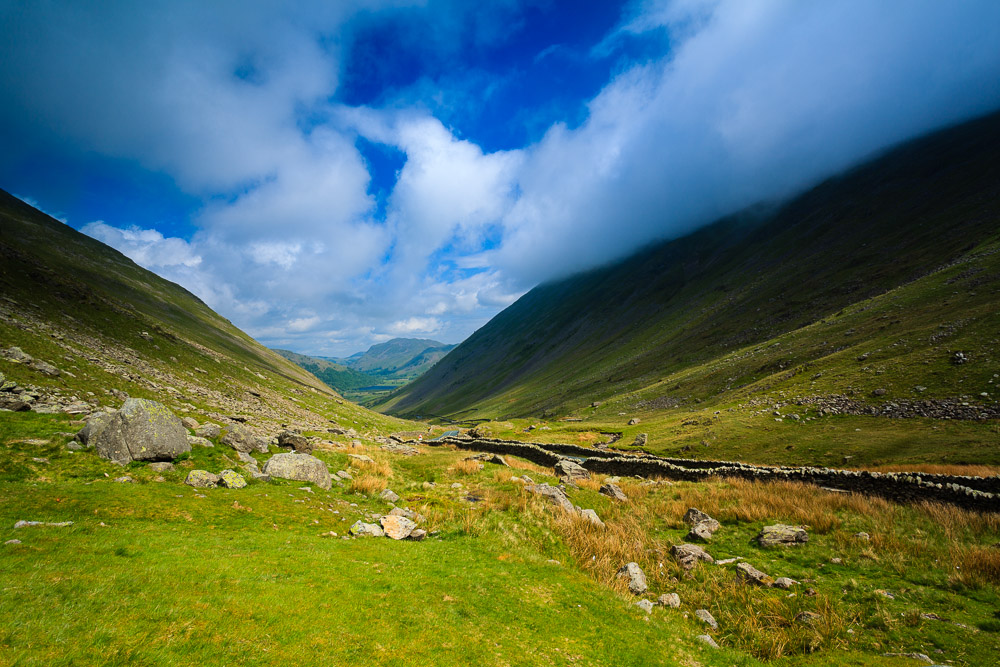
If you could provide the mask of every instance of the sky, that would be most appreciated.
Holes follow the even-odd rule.
[[[0,0],[0,95],[0,187],[183,286],[268,346],[323,356],[345,356],[400,335],[458,343],[535,285],[624,257],[648,243],[681,235],[726,214],[761,201],[779,201],[902,140],[1000,108],[1000,2],[899,0],[573,0],[400,0],[288,2],[155,0],[96,3]]]

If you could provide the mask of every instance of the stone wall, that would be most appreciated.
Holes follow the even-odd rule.
[[[889,473],[809,467],[758,466],[737,462],[663,458],[646,454],[630,456],[615,451],[585,448],[573,445],[534,443],[494,439],[475,439],[467,437],[452,437],[439,441],[463,449],[519,456],[542,466],[551,467],[562,457],[571,456],[583,459],[582,466],[591,471],[610,475],[694,481],[710,479],[737,478],[758,481],[787,481],[813,484],[830,489],[878,496],[899,502],[917,502],[928,500],[953,504],[974,510],[1000,512],[1000,477],[949,476],[907,472]]]

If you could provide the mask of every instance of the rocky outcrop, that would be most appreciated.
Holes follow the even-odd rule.
[[[332,486],[331,476],[325,463],[314,456],[296,453],[279,453],[271,457],[264,466],[263,473],[272,477],[313,483],[321,488],[329,490]]]
[[[580,481],[585,480],[590,478],[590,472],[571,459],[561,459],[554,465],[554,470],[557,477],[565,484],[575,484]]]
[[[313,450],[313,445],[311,441],[303,435],[291,431],[285,430],[280,433],[277,437],[277,443],[279,447],[286,448],[291,448],[298,453],[307,454],[312,454]]]
[[[220,480],[219,476],[206,470],[196,469],[190,471],[185,481],[187,485],[198,488],[207,488],[217,486]]]
[[[220,441],[222,444],[226,445],[239,452],[251,452],[255,451],[265,453],[268,451],[268,444],[266,439],[256,434],[246,426],[237,424],[227,428]]]
[[[777,525],[765,526],[754,539],[761,547],[786,546],[793,546],[803,544],[808,542],[808,534],[804,526],[793,526],[782,524],[775,524]]]
[[[182,454],[191,450],[186,431],[178,418],[163,404],[146,399],[128,399],[125,403],[97,433],[91,431],[87,442],[92,441],[98,454],[102,457],[123,465],[135,460],[142,461],[171,460]]]

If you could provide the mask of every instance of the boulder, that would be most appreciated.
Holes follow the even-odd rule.
[[[188,435],[187,440],[190,445],[204,447],[213,448],[214,444],[210,441],[204,437]]]
[[[544,484],[530,485],[524,487],[531,493],[545,497],[552,504],[568,512],[575,513],[575,508],[568,498],[563,490],[558,487],[551,486],[543,483]]]
[[[416,528],[416,523],[406,517],[395,515],[389,515],[381,517],[380,522],[382,528],[386,536],[396,540],[406,539]]]
[[[266,439],[256,434],[246,426],[238,424],[228,427],[222,437],[220,442],[232,448],[237,451],[246,452],[257,451],[263,453],[268,452],[268,444]]]
[[[600,528],[604,528],[605,525],[593,509],[585,509],[580,512],[580,517],[584,520]]]
[[[379,495],[380,499],[390,503],[395,503],[399,501],[400,497],[396,493],[391,490],[387,488],[382,491]]]
[[[793,526],[782,524],[777,524],[770,526],[765,526],[755,538],[758,544],[763,547],[782,546],[793,546],[803,544],[808,541],[808,535],[804,526]]]
[[[385,534],[380,525],[368,523],[359,520],[349,528],[349,531],[352,535],[360,537],[383,537]]]
[[[194,430],[199,428],[199,424],[196,420],[189,416],[186,416],[181,418],[182,425],[186,428],[190,430]]]
[[[152,462],[148,467],[150,471],[155,472],[166,472],[174,470],[174,465],[169,462]]]
[[[693,526],[704,523],[708,524],[710,530],[714,533],[719,527],[719,522],[717,521],[709,515],[696,508],[689,508],[683,518],[684,522],[691,526]]]
[[[627,580],[629,591],[636,595],[640,595],[646,592],[648,589],[646,578],[644,573],[637,563],[631,562],[625,565],[616,572],[618,578]]]
[[[714,559],[699,546],[692,544],[680,544],[671,547],[671,554],[679,563],[683,569],[688,570],[694,569],[700,561],[710,563],[714,563]]]
[[[417,528],[418,529],[414,529],[406,539],[410,541],[422,541],[427,536],[427,532],[425,530]]]
[[[206,488],[216,486],[220,480],[219,476],[205,470],[196,469],[190,471],[185,481],[187,485],[198,488]]]
[[[574,460],[565,458],[559,460],[554,467],[556,476],[565,483],[575,484],[576,482],[590,478],[590,472],[581,466]]]
[[[648,433],[640,433],[636,435],[636,436],[632,444],[636,447],[645,447],[648,443]]]
[[[628,425],[631,426],[637,425],[641,422],[639,418],[632,418],[628,421]]]
[[[742,582],[754,585],[769,587],[773,585],[775,581],[772,577],[757,569],[748,563],[744,562],[739,562],[736,566],[737,579]]]
[[[696,639],[706,644],[712,648],[716,649],[720,648],[714,639],[709,635],[705,634],[696,636]]]
[[[772,587],[787,590],[800,583],[788,577],[778,577],[771,585]]]
[[[3,351],[2,355],[10,361],[17,363],[29,363],[33,361],[33,357],[25,352],[20,348],[15,346]]]
[[[84,426],[75,436],[78,441],[85,446],[91,443],[91,439],[101,432],[110,422],[116,411],[112,410],[97,412],[90,416]]]
[[[212,439],[218,438],[222,430],[218,424],[210,423],[206,423],[195,428],[195,435],[199,437],[211,440]]]
[[[104,458],[123,465],[135,460],[155,461],[172,459],[191,450],[186,431],[178,418],[164,405],[153,400],[129,398],[112,417],[105,427],[88,438],[88,442],[93,442],[98,454]]]
[[[243,476],[230,469],[227,469],[222,471],[219,475],[220,480],[218,485],[232,489],[239,489],[247,486],[247,482]]]
[[[674,593],[667,593],[660,596],[657,601],[659,604],[665,607],[676,608],[680,607],[681,602],[678,594]]]
[[[28,367],[50,377],[57,377],[62,373],[59,369],[52,365],[44,361],[36,359],[28,363]]]
[[[607,496],[619,501],[624,502],[628,500],[627,496],[622,491],[615,483],[607,483],[600,487],[599,493]]]
[[[303,435],[291,431],[285,430],[280,433],[277,438],[279,447],[288,447],[292,448],[297,452],[305,454],[312,454],[313,449],[313,445],[311,441]]]
[[[696,541],[707,542],[711,541],[713,533],[709,528],[708,523],[701,523],[692,527],[686,536],[685,539],[689,541]]]
[[[389,513],[388,515],[404,517],[418,523],[425,521],[425,517],[414,511],[407,508],[394,507]]]
[[[332,485],[330,474],[325,463],[319,459],[310,455],[295,453],[280,453],[274,455],[266,462],[263,473],[272,477],[301,481],[310,482],[326,490],[330,489]]]

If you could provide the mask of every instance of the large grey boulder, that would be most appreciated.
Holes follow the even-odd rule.
[[[629,591],[636,595],[640,595],[644,593],[648,590],[648,584],[644,573],[638,564],[634,562],[629,562],[617,571],[618,578],[627,580]]]
[[[248,428],[239,424],[228,427],[222,437],[220,442],[240,452],[248,452],[257,451],[262,453],[266,453],[268,449],[268,443],[266,439],[256,434]]]
[[[393,515],[381,516],[380,523],[382,528],[386,536],[396,540],[400,540],[408,538],[415,529],[417,524],[413,521],[403,516]]]
[[[220,482],[220,476],[205,470],[196,469],[190,471],[185,481],[187,485],[198,488],[207,488],[214,487]]]
[[[221,433],[222,429],[218,424],[210,423],[206,423],[195,428],[195,435],[199,437],[211,440],[217,438]]]
[[[376,524],[368,523],[359,520],[353,524],[349,530],[350,534],[357,537],[383,537],[385,534],[380,525]]]
[[[319,459],[310,455],[295,453],[280,453],[273,456],[266,462],[263,473],[272,477],[299,481],[310,482],[328,491],[332,485],[330,474],[325,463]]]
[[[75,436],[78,441],[85,446],[91,443],[91,439],[96,437],[111,421],[116,411],[112,410],[107,410],[94,413],[88,419],[84,427]]]
[[[277,438],[279,447],[285,448],[289,447],[300,453],[307,454],[312,454],[313,450],[313,445],[311,441],[299,433],[287,430],[280,432]]]
[[[108,424],[96,434],[92,432],[88,440],[93,442],[98,454],[104,458],[123,465],[135,460],[145,461],[170,460],[191,450],[187,437],[187,431],[176,416],[164,404],[146,399],[129,398],[120,410],[114,414]]]

